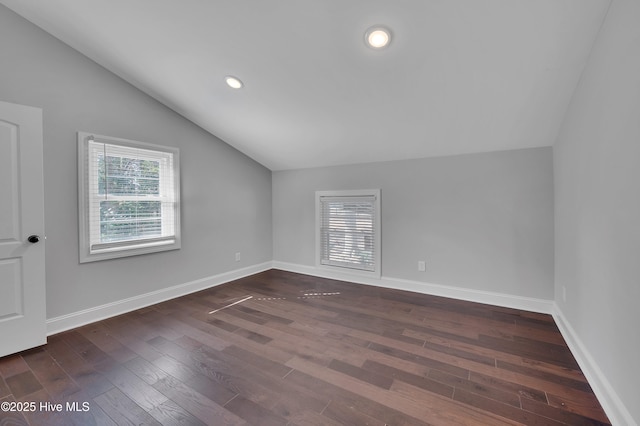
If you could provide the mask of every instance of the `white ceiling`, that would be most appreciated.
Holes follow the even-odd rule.
[[[0,0],[0,2],[218,137],[273,170],[415,158],[552,145],[611,0]],[[391,46],[378,52],[364,45],[364,32],[373,24],[383,24],[394,32]],[[235,91],[224,84],[224,75],[237,75],[246,86]]]

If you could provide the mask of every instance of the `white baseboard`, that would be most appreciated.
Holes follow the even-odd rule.
[[[586,378],[612,424],[613,425],[638,426],[638,425],[620,398],[579,337],[558,306],[554,302],[554,309],[553,316],[557,325]]]
[[[49,319],[46,321],[47,335],[51,335],[135,310],[219,285],[244,277],[271,269],[272,261],[263,263],[211,276],[163,289],[114,302],[76,312]]]
[[[273,268],[309,275],[363,284],[409,291],[420,293],[505,307],[547,314],[552,314],[554,304],[552,300],[539,299],[471,289],[449,286],[395,278],[383,276],[379,279],[352,274],[337,272],[316,267],[277,261],[273,261]]]
[[[602,406],[613,425],[638,426],[625,406],[597,364],[579,338],[554,301],[516,296],[498,293],[441,285],[394,278],[384,276],[379,279],[331,271],[311,266],[275,261],[272,268],[303,274],[357,283],[403,290],[512,308],[548,314],[552,315],[566,342]]]
[[[51,335],[135,310],[219,285],[241,278],[271,269],[276,269],[320,277],[363,284],[409,291],[541,313],[552,314],[566,342],[613,425],[638,426],[625,406],[555,302],[548,300],[524,297],[492,292],[441,285],[388,277],[374,278],[331,271],[311,266],[277,261],[273,261],[223,273],[160,290],[53,318],[47,320],[47,335]]]

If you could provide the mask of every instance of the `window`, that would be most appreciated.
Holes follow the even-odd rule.
[[[86,262],[180,248],[179,167],[179,150],[174,148],[78,132],[80,245],[80,262]]]
[[[347,272],[352,272],[380,277],[380,190],[364,190],[362,191],[316,191],[317,264],[321,267],[342,268]]]

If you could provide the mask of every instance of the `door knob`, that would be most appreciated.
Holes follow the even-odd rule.
[[[39,242],[40,241],[40,237],[37,235],[32,235],[27,238],[28,242],[32,243],[34,244]]]

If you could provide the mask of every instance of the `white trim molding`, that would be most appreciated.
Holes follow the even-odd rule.
[[[315,221],[316,243],[316,267],[330,271],[346,270],[351,274],[367,277],[380,278],[381,256],[381,212],[380,189],[369,189],[365,190],[343,190],[315,191]],[[325,210],[325,202],[337,206],[347,203],[354,203],[364,206],[370,205],[371,223],[371,229],[368,235],[372,237],[373,248],[373,265],[371,270],[365,261],[357,263],[345,262],[342,256],[346,253],[342,252],[333,260],[327,247],[327,252],[323,252],[323,225],[330,227],[325,229],[330,235],[331,209]],[[356,218],[349,213],[346,216],[351,216],[355,226]],[[351,226],[344,223],[340,226]],[[349,232],[355,232],[354,228]],[[343,215],[346,210],[341,211]],[[340,218],[344,220],[345,216]]]
[[[553,317],[560,331],[598,400],[613,425],[637,426],[638,425],[622,401],[577,334],[557,304],[554,303]]]
[[[273,268],[302,274],[381,287],[397,289],[505,307],[552,315],[573,356],[574,356],[593,391],[613,425],[638,426],[602,371],[579,338],[554,301],[550,300],[531,298],[498,293],[394,278],[383,276],[379,279],[363,277],[361,275],[330,271],[312,266],[277,261],[273,261]]]
[[[383,276],[379,278],[369,277],[305,265],[276,261],[270,261],[188,282],[171,287],[53,318],[47,320],[47,335],[51,335],[139,309],[199,291],[214,287],[241,278],[272,269],[276,269],[313,276],[420,293],[541,313],[552,315],[561,333],[598,399],[613,425],[638,426],[604,374],[554,301],[429,283],[401,279]]]
[[[220,285],[244,277],[272,269],[271,261],[226,272],[185,283],[148,293],[113,302],[95,307],[49,319],[46,323],[48,336],[129,312],[172,299]]]
[[[79,131],[77,135],[78,155],[79,262],[83,263],[177,249],[181,249],[180,216],[180,154],[178,148],[100,135]],[[160,222],[150,235],[141,235],[124,237],[116,234],[104,241],[102,234],[101,203],[105,201],[122,202],[150,202],[155,203]],[[122,194],[106,185],[101,191],[100,178],[106,179],[107,166],[101,172],[98,165],[100,157],[105,161],[110,157],[149,161],[157,166],[157,189],[150,194],[138,192],[128,188],[132,193]]]
[[[349,274],[348,272],[330,271],[323,268],[277,261],[273,261],[273,268],[286,271],[326,278],[352,282],[362,284],[408,291],[492,305],[548,314],[552,314],[554,304],[552,300],[539,299],[485,291],[422,282],[402,279],[383,276],[379,278],[366,277],[356,274]]]

